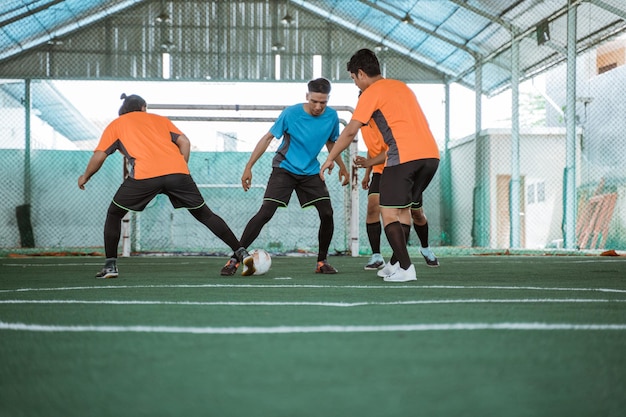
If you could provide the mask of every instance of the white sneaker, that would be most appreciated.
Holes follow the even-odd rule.
[[[386,263],[384,267],[382,269],[378,270],[377,274],[379,277],[383,277],[383,278],[393,273],[394,271],[400,267],[399,261],[397,261],[394,265],[390,262]]]
[[[412,263],[409,268],[405,270],[399,267],[390,275],[384,277],[384,281],[389,282],[405,282],[410,281],[417,280],[416,275],[415,269]]]

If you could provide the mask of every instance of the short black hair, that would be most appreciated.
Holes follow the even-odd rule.
[[[128,96],[124,93],[122,93],[119,99],[125,100],[119,110],[119,114],[120,116],[127,113],[137,111],[142,111],[143,107],[147,106],[146,101],[141,97],[137,95],[132,95]]]
[[[361,49],[352,56],[347,64],[347,69],[350,73],[357,74],[359,69],[360,69],[368,75],[368,76],[373,77],[381,74],[379,61],[375,54],[372,50],[368,49]]]
[[[331,90],[331,85],[330,81],[325,78],[319,78],[309,81],[308,86],[308,91],[312,93],[313,92],[327,94],[329,94]]]

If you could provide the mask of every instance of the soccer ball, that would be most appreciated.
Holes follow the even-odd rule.
[[[253,275],[262,275],[269,271],[272,262],[271,257],[269,253],[263,249],[255,249],[249,252],[253,258],[254,262],[255,271]]]

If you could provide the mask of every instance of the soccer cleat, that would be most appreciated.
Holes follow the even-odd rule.
[[[230,258],[223,268],[221,270],[220,274],[223,276],[231,276],[235,274],[239,266],[239,263],[236,258]]]
[[[328,274],[335,274],[339,271],[333,267],[329,264],[327,260],[322,260],[324,261],[318,261],[315,273]]]
[[[117,278],[118,276],[118,271],[116,266],[112,267],[106,267],[104,268],[99,272],[95,275],[95,278],[100,279],[104,279]]]
[[[405,270],[399,267],[391,274],[387,276],[385,276],[383,280],[387,282],[404,282],[417,280],[416,275],[415,269],[412,263],[409,268]]]
[[[432,251],[429,247],[425,248],[420,248],[420,251],[426,262],[428,266],[433,267],[438,267],[439,265],[438,259],[436,257]]]
[[[382,269],[377,272],[378,276],[383,278],[395,272],[395,270],[399,268],[399,261],[394,264],[388,261]]]
[[[246,251],[245,251],[243,256],[243,260],[244,268],[241,275],[244,276],[251,276],[256,272],[256,268],[255,268],[253,256],[252,256]]]
[[[377,270],[384,267],[385,266],[385,262],[383,258],[380,254],[373,254],[370,259],[368,263],[364,268],[366,270]]]

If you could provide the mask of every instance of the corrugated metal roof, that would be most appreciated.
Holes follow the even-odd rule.
[[[71,141],[77,141],[92,140],[99,137],[100,133],[99,129],[76,109],[49,81],[43,80],[32,82],[31,86],[32,106],[38,113],[38,117],[40,118]],[[24,101],[25,89],[24,83],[19,83],[13,82],[0,84],[0,91],[4,92],[18,102]]]
[[[518,1],[494,0],[290,0],[292,4],[327,18],[336,24],[355,31],[387,48],[394,50],[443,74],[448,78],[471,87],[475,86],[475,67],[482,62],[483,92],[489,94],[507,87],[511,80],[511,45],[514,38],[519,41],[520,66],[523,77],[528,77],[566,60],[564,52],[567,44],[567,0],[528,0]],[[579,53],[626,30],[626,2],[622,0],[572,1],[577,7],[577,46]],[[537,27],[543,22],[548,22],[550,40],[538,46]]]
[[[405,56],[442,75],[444,79],[475,87],[476,65],[481,64],[483,93],[492,94],[509,86],[511,79],[511,46],[514,38],[519,42],[519,59],[522,78],[530,77],[565,60],[568,0],[288,0],[284,1],[260,0],[219,0],[232,4],[274,4],[310,13]],[[80,29],[138,4],[173,4],[181,1],[149,0],[3,0],[0,4],[0,63],[35,47],[55,42],[57,38]],[[626,0],[569,0],[577,9],[577,48],[580,52],[626,31]],[[551,38],[540,46],[537,40],[537,27],[546,22]]]
[[[0,60],[20,53],[37,46],[55,41],[55,38],[72,32],[80,28],[123,10],[142,1],[141,0],[4,0],[0,4]]]

